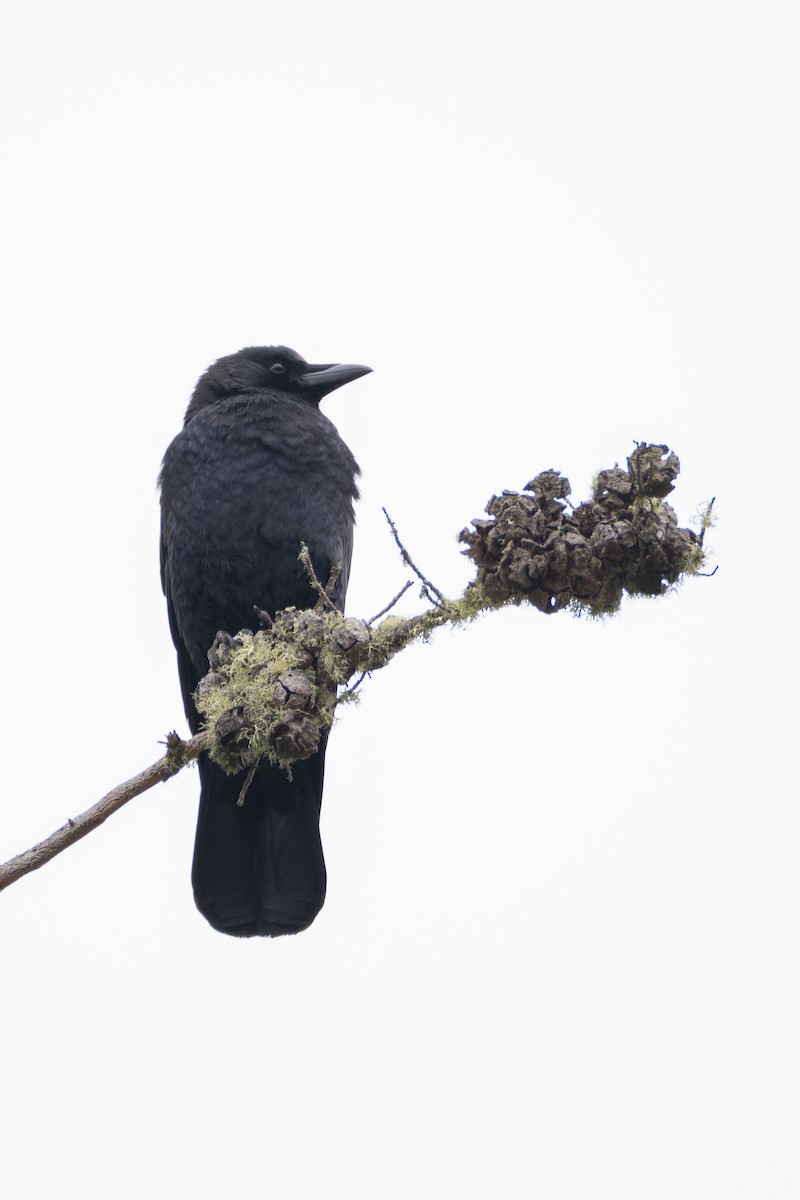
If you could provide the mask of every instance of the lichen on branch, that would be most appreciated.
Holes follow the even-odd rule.
[[[704,565],[703,534],[711,522],[712,501],[705,510],[700,535],[678,527],[675,511],[663,501],[673,488],[680,462],[665,446],[641,444],[627,461],[627,471],[615,466],[596,475],[591,499],[574,509],[569,503],[570,483],[556,471],[541,472],[520,492],[505,492],[486,506],[491,520],[477,520],[459,536],[477,567],[476,576],[458,599],[447,599],[420,571],[401,542],[396,527],[386,515],[403,560],[422,584],[421,596],[431,602],[429,610],[412,617],[387,616],[411,584],[407,585],[370,621],[346,618],[333,607],[333,591],[339,568],[335,563],[326,588],[316,579],[308,550],[301,546],[300,557],[320,598],[314,610],[288,609],[274,617],[257,609],[262,630],[219,634],[209,654],[210,672],[199,684],[194,696],[206,727],[186,743],[173,732],[166,739],[167,753],[149,768],[109,792],[100,801],[29,850],[0,865],[0,890],[30,873],[94,829],[129,800],[173,775],[205,751],[229,773],[247,772],[238,803],[243,803],[256,764],[264,757],[290,771],[292,764],[313,754],[333,720],[336,706],[356,694],[349,681],[382,667],[412,641],[427,638],[440,624],[464,625],[485,609],[530,604],[549,614],[565,607],[600,615],[616,610],[623,593],[658,595]]]
[[[283,768],[316,752],[321,732],[331,726],[340,690],[355,674],[369,672],[384,666],[394,654],[417,635],[416,622],[389,616],[374,629],[364,621],[318,606],[313,610],[286,609],[256,633],[245,629],[232,638],[220,633],[210,654],[212,669],[199,683],[194,700],[211,734],[210,755],[222,768],[233,774],[264,757]]]
[[[698,572],[703,564],[703,534],[679,527],[674,509],[665,501],[680,470],[679,460],[666,446],[639,444],[627,461],[627,469],[615,467],[597,473],[591,499],[573,508],[568,480],[553,469],[540,473],[519,492],[507,491],[487,503],[489,518],[476,520],[458,536],[477,567],[476,576],[458,599],[448,600],[420,574],[389,522],[404,559],[422,579],[424,595],[434,600],[431,609],[409,619],[388,615],[379,624],[346,617],[333,608],[316,580],[320,598],[315,610],[288,609],[265,621],[262,630],[219,635],[209,656],[212,669],[199,685],[194,698],[209,732],[209,756],[228,772],[238,773],[264,758],[284,768],[315,753],[322,735],[332,724],[336,706],[352,694],[343,691],[354,677],[382,668],[410,642],[428,637],[441,624],[461,625],[489,608],[529,604],[549,614],[565,608],[600,616],[617,610],[623,594],[659,596],[686,575]]]

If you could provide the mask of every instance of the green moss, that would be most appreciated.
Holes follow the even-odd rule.
[[[224,666],[215,673],[219,681],[215,686],[201,686],[195,694],[196,705],[211,736],[208,755],[228,773],[237,773],[262,757],[278,763],[279,757],[270,745],[270,735],[275,725],[283,716],[283,705],[277,702],[274,695],[275,684],[279,676],[295,671],[305,675],[315,687],[316,681],[301,647],[268,635],[242,632],[238,636],[242,646],[233,650]],[[247,724],[235,746],[225,746],[216,734],[217,721],[231,709],[241,709]]]
[[[713,527],[716,523],[716,519],[713,512],[714,500],[713,498],[705,507],[701,515],[700,520],[701,528],[703,532],[707,529]]]
[[[684,558],[681,567],[682,573],[686,575],[698,574],[706,563],[706,554],[702,545],[698,542],[697,544],[693,545]]]
[[[430,609],[419,618],[416,635],[425,640],[438,628],[443,625],[462,626],[474,620],[484,611],[503,606],[488,598],[478,581],[469,584],[462,595],[454,600],[447,600],[443,605]]]

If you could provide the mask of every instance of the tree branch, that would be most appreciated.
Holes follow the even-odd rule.
[[[666,446],[638,444],[622,470],[617,466],[597,473],[591,499],[574,508],[569,501],[570,483],[553,469],[539,474],[520,492],[506,491],[485,506],[490,519],[477,519],[459,534],[477,574],[458,599],[448,599],[417,569],[387,512],[386,517],[404,562],[418,577],[433,608],[411,617],[386,616],[410,584],[370,621],[344,617],[331,602],[339,567],[335,564],[326,588],[317,579],[306,545],[299,553],[319,600],[313,610],[288,609],[273,616],[258,611],[261,630],[219,634],[209,654],[211,669],[198,685],[193,697],[206,729],[185,743],[173,732],[167,737],[167,754],[36,846],[0,866],[0,890],[42,865],[100,825],[129,800],[170,777],[205,751],[228,774],[247,772],[239,798],[240,804],[262,758],[290,772],[292,764],[313,755],[333,721],[337,705],[353,698],[364,676],[383,667],[412,641],[428,638],[439,625],[462,625],[488,609],[527,604],[549,614],[567,607],[577,614],[604,615],[616,611],[624,594],[659,596],[687,575],[700,573],[705,561],[703,534],[711,522],[712,500],[703,515],[701,534],[678,527],[677,516],[663,498],[671,492],[681,464]]]
[[[205,730],[188,741],[182,741],[174,731],[167,738],[167,753],[155,763],[131,779],[116,786],[93,806],[75,818],[69,818],[67,823],[35,846],[0,865],[0,891],[27,874],[37,869],[95,829],[130,800],[171,777],[190,761],[197,758],[208,746],[209,734]]]

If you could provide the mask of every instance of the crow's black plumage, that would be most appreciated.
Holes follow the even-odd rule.
[[[183,429],[167,449],[161,469],[161,570],[186,713],[193,732],[200,722],[191,696],[208,667],[207,653],[220,629],[232,634],[254,624],[254,605],[272,614],[289,606],[312,607],[317,598],[298,556],[301,541],[307,544],[318,579],[327,581],[333,562],[342,564],[333,600],[343,609],[351,559],[358,465],[331,422],[318,410],[319,400],[336,388],[369,372],[370,368],[353,365],[311,365],[286,347],[253,347],[219,359],[200,378],[188,406]],[[300,931],[311,923],[324,902],[326,879],[319,827],[325,745],[313,757],[294,765],[291,783],[283,771],[262,762],[241,808],[236,804],[244,777],[227,776],[204,756],[200,761],[201,795],[192,876],[196,904],[213,927],[230,934],[272,936]]]

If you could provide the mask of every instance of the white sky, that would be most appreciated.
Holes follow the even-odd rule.
[[[240,941],[214,934],[194,909],[189,879],[198,786],[194,771],[132,803],[105,827],[0,897],[3,1179],[9,1195],[378,1197],[781,1198],[800,1195],[800,971],[793,502],[798,393],[798,9],[791,3],[406,2],[26,3],[6,10],[0,66],[5,116],[2,262],[5,761],[0,859],[24,849],[159,755],[158,739],[183,719],[158,570],[157,468],[199,373],[216,357],[247,344],[285,342],[313,361],[365,361],[376,373],[335,394],[325,406],[364,468],[350,612],[371,616],[406,578],[379,514],[387,504],[414,556],[451,593],[470,577],[453,537],[494,492],[558,466],[583,496],[596,469],[626,458],[634,438],[669,442],[684,462],[675,503],[684,521],[717,494],[716,574],[660,601],[631,603],[609,624],[509,611],[410,652],[370,683],[331,737],[323,815],[329,898],[313,928],[295,939]]]

